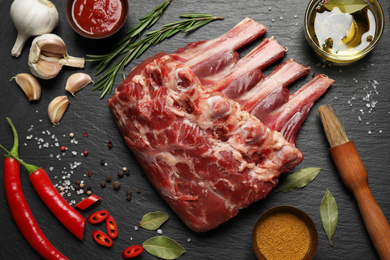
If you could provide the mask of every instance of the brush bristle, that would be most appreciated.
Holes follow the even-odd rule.
[[[322,105],[318,109],[324,129],[328,140],[331,147],[335,147],[336,146],[341,145],[349,141],[349,140],[340,122],[331,107],[329,105],[329,109],[326,105]]]

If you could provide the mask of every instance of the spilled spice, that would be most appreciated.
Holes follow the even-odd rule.
[[[267,260],[278,259],[287,259],[291,260],[295,259],[299,260],[303,258],[310,249],[310,232],[304,221],[293,213],[282,212],[278,212],[267,217],[256,229],[256,242],[261,252]]]

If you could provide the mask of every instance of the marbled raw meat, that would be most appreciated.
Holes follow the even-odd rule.
[[[294,145],[296,135],[313,104],[334,81],[323,74],[311,80],[297,92],[290,95],[287,86],[299,78],[308,74],[309,67],[301,65],[291,59],[276,67],[270,75],[264,77],[262,70],[283,57],[287,49],[279,44],[273,37],[265,39],[252,51],[240,59],[237,50],[265,33],[267,28],[247,18],[225,34],[213,40],[192,43],[170,55],[163,52],[149,58],[133,69],[125,81],[121,83],[108,103],[117,124],[128,146],[133,152],[148,178],[159,193],[189,228],[197,232],[203,232],[213,229],[238,214],[238,211],[267,196],[277,184],[280,174],[291,170],[303,160],[303,155]]]
[[[189,67],[175,61],[170,56],[165,55],[144,66],[141,72],[122,83],[109,101],[110,108],[126,143],[132,151],[151,182],[160,194],[183,221],[194,231],[203,232],[215,228],[237,214],[240,209],[247,207],[254,202],[266,197],[277,183],[277,179],[281,173],[290,171],[303,160],[303,155],[295,146],[286,141],[279,132],[271,130],[247,112],[242,110],[239,104],[220,93],[203,86],[197,77]]]

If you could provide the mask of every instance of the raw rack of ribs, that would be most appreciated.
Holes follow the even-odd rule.
[[[315,77],[294,94],[290,95],[286,87],[295,80],[307,74],[310,68],[301,65],[292,60],[287,60],[266,77],[261,73],[264,68],[283,57],[286,51],[274,38],[265,39],[245,57],[239,59],[236,50],[264,34],[267,28],[251,19],[246,18],[227,33],[213,40],[192,43],[170,55],[160,53],[148,59],[133,69],[125,81],[121,83],[108,103],[116,122],[127,145],[131,149],[140,165],[152,184],[164,199],[189,228],[197,232],[203,232],[213,229],[238,214],[238,211],[267,196],[277,184],[280,174],[291,170],[303,160],[303,154],[294,146],[295,136],[313,104],[334,81],[323,74]]]

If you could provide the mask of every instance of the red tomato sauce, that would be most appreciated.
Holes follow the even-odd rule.
[[[124,15],[123,5],[121,0],[74,0],[72,8],[72,16],[75,23],[77,27],[86,33],[92,35],[97,36],[101,35],[106,34],[116,29],[120,26],[121,19]]]

